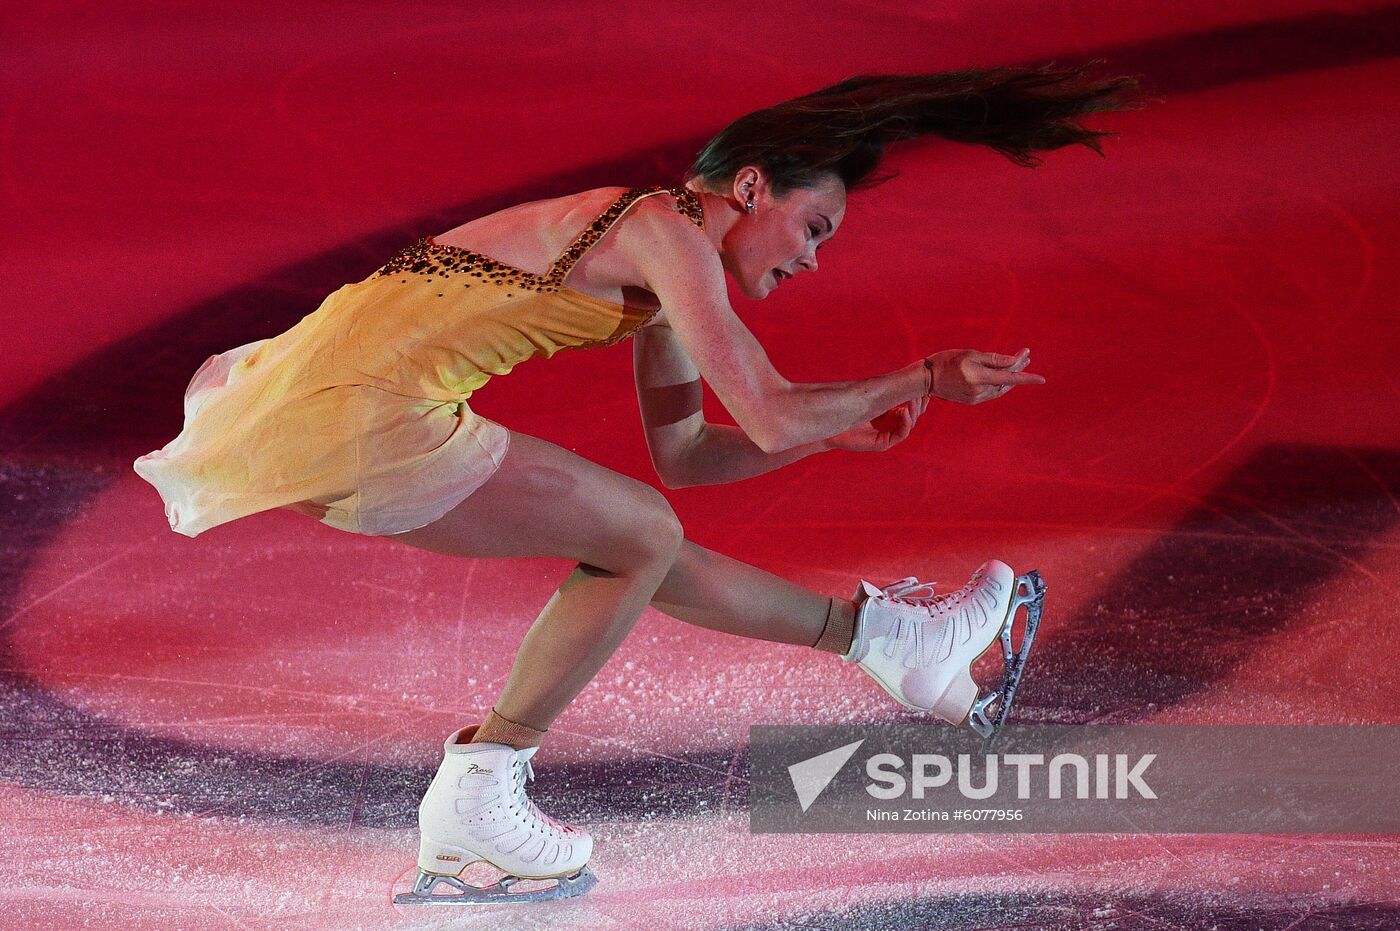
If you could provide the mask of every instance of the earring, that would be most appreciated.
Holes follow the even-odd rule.
[[[750,195],[746,203],[746,210],[750,213],[754,212],[756,208],[751,195]]]

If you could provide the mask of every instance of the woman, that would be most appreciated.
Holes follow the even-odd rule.
[[[531,760],[549,726],[617,648],[648,604],[683,621],[741,636],[812,646],[857,663],[899,702],[993,735],[1011,702],[1009,688],[980,700],[969,666],[1009,626],[1020,604],[1040,605],[1040,582],[992,559],[961,590],[936,597],[913,577],[882,589],[862,579],[852,600],[824,596],[688,542],[663,494],[560,448],[478,416],[465,403],[473,392],[525,359],[635,337],[634,362],[645,435],[658,473],[666,487],[743,480],[824,449],[884,450],[906,437],[932,396],[973,405],[1045,379],[1028,372],[1029,356],[949,349],[862,381],[801,384],[785,381],[728,304],[725,275],[748,297],[760,301],[792,276],[818,269],[817,253],[842,225],[848,191],[870,183],[886,144],[927,134],[988,145],[1021,165],[1037,164],[1033,152],[1079,143],[1098,151],[1097,133],[1076,125],[1075,117],[1131,104],[1137,83],[1128,77],[1094,81],[1078,69],[1041,68],[859,77],[742,117],[705,145],[680,188],[605,188],[517,206],[419,241],[363,281],[345,286],[289,331],[209,359],[187,390],[184,432],[134,465],[162,493],[171,527],[189,536],[253,512],[284,506],[350,532],[387,536],[417,548],[464,557],[556,556],[578,563],[525,636],[505,686],[485,720],[448,736],[443,762],[420,807],[419,883],[405,901],[422,901],[446,881],[464,902],[502,894],[514,877],[560,879],[547,896],[576,894],[591,885],[589,834],[542,814],[524,793]],[[467,863],[484,859],[508,875],[487,894],[454,879]],[[703,422],[701,376],[739,424],[737,428]]]

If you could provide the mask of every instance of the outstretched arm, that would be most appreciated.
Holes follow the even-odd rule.
[[[639,214],[626,232],[629,252],[646,285],[656,294],[665,310],[674,338],[692,363],[686,371],[701,374],[755,447],[770,457],[792,452],[791,461],[879,420],[887,412],[921,406],[932,377],[935,395],[968,404],[999,396],[1016,384],[1044,383],[1042,377],[1010,368],[1018,359],[968,350],[952,350],[930,356],[931,372],[922,359],[890,373],[854,381],[791,384],[774,369],[763,348],[729,305],[721,260],[704,233],[673,211]],[[855,437],[860,449],[891,445],[879,438],[883,431],[877,424],[874,441]],[[698,416],[686,426],[693,438],[702,432],[703,419]],[[753,467],[749,474],[768,469]]]
[[[797,450],[836,435],[924,394],[928,375],[921,360],[895,372],[858,381],[802,384],[791,384],[774,369],[763,348],[729,305],[721,261],[705,234],[688,221],[670,211],[638,214],[627,232],[628,250],[647,287],[659,297],[675,336],[700,373],[741,428],[760,450],[772,454]]]
[[[773,453],[763,451],[737,426],[705,423],[702,410],[703,389],[699,371],[667,323],[659,322],[643,327],[634,337],[634,369],[639,403],[647,443],[656,472],[667,488],[734,482],[776,469],[814,453],[831,448],[824,440]]]

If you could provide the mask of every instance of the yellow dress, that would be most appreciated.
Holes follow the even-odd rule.
[[[135,471],[160,491],[171,528],[190,537],[229,521],[272,508],[291,507],[344,530],[368,534],[393,534],[420,527],[442,516],[488,479],[507,452],[509,430],[471,411],[465,401],[493,376],[505,375],[524,360],[568,349],[614,344],[633,333],[653,315],[571,289],[563,283],[576,262],[640,199],[663,193],[672,195],[679,210],[703,228],[699,201],[687,189],[656,187],[630,190],[605,210],[541,276],[471,251],[421,238],[363,281],[343,286],[287,332],[211,357],[196,373],[186,393],[183,431],[167,445],[134,461]]]

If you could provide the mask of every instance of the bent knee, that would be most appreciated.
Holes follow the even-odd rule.
[[[660,562],[669,567],[677,558],[685,538],[685,531],[677,516],[667,504],[664,512],[659,512],[652,523],[649,535],[650,548]]]
[[[620,513],[612,514],[603,541],[603,550],[585,563],[616,574],[657,569],[666,570],[674,563],[684,541],[684,528],[664,496],[649,486],[642,486],[646,489]]]

